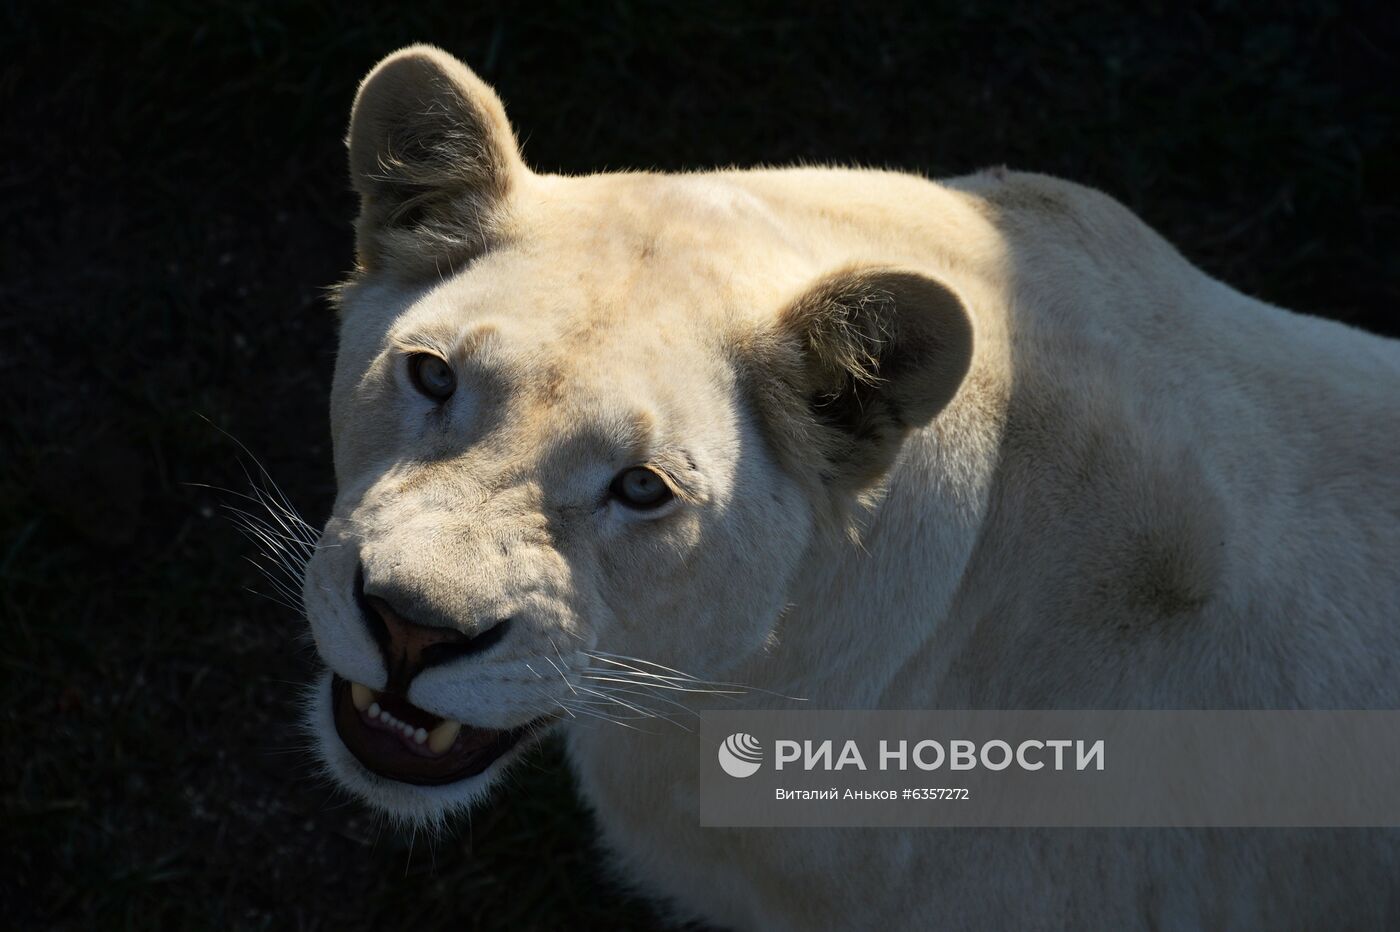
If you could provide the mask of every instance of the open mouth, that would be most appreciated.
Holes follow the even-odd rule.
[[[331,686],[336,730],[342,742],[362,765],[379,776],[416,785],[443,785],[478,775],[528,735],[537,730],[543,720],[506,730],[479,728],[432,714],[393,694],[377,692],[333,674]]]

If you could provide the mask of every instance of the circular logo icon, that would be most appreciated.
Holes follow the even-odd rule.
[[[763,756],[762,747],[759,741],[751,735],[744,733],[735,733],[726,738],[719,747],[718,758],[722,768],[730,777],[743,778],[751,776],[760,768]]]

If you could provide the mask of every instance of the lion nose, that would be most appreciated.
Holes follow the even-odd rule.
[[[356,573],[355,594],[367,627],[380,649],[388,674],[385,691],[404,695],[411,681],[423,670],[487,650],[503,637],[509,625],[509,619],[494,620],[469,633],[454,627],[425,624],[415,621],[396,607],[410,605],[412,600],[390,590],[370,592],[365,587],[363,568]]]

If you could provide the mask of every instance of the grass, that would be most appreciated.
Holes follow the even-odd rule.
[[[335,330],[323,293],[350,263],[352,212],[340,139],[357,79],[384,52],[426,38],[464,57],[502,92],[534,166],[559,171],[817,161],[886,165],[948,175],[999,162],[1064,175],[1104,188],[1131,205],[1212,273],[1268,301],[1398,334],[1397,19],[1381,4],[1148,4],[1132,14],[1080,3],[833,5],[594,3],[392,5],[171,0],[74,8],[33,4],[0,10],[0,137],[6,156],[0,187],[0,617],[0,786],[7,865],[0,882],[8,922],[50,928],[658,928],[657,917],[604,874],[557,748],[543,748],[500,795],[451,838],[429,841],[392,832],[315,780],[294,727],[297,690],[313,664],[297,617],[259,596],[246,545],[218,514],[218,496],[189,482],[242,487],[235,446],[200,416],[248,443],[312,520],[324,517],[332,494],[325,407]]]

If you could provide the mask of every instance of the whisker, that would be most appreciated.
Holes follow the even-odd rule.
[[[620,666],[625,666],[635,670],[637,669],[624,661],[658,668],[678,677],[691,680],[698,679],[692,675],[676,669],[654,662],[630,656],[595,650],[596,651],[584,651],[585,654],[608,663],[614,663]]]
[[[615,719],[607,716],[581,709],[579,711],[589,717],[609,724],[645,733],[649,733],[647,731],[627,722]]]
[[[255,556],[244,558],[275,578],[279,584],[286,586],[289,590],[296,591],[300,586],[300,578],[274,555],[259,551]]]
[[[570,688],[571,692],[577,693],[577,690],[562,669],[558,666],[549,658],[545,657],[544,659],[559,673],[566,685]]]
[[[601,651],[582,651],[585,655],[606,663],[624,667],[638,674],[664,680],[686,682],[696,685],[725,687],[746,692],[756,692],[798,702],[807,701],[805,698],[788,695],[764,688],[734,682],[714,681],[705,680],[664,665],[634,657]],[[655,674],[631,665],[625,661],[651,666],[668,671],[670,675]]]
[[[239,528],[241,533],[250,540],[260,545],[263,552],[268,556],[289,564],[293,570],[299,570],[305,563],[308,558],[299,552],[289,550],[287,546],[278,539],[257,526],[248,524],[240,524]]]
[[[596,698],[579,697],[567,699],[572,706],[578,708],[594,708],[605,707],[612,709],[619,707],[619,700],[612,698]],[[620,716],[624,718],[646,718],[655,717],[645,709],[640,709],[635,714]]]
[[[582,678],[605,682],[613,682],[636,686],[645,686],[657,689],[664,689],[689,693],[723,695],[741,695],[746,691],[739,689],[708,689],[678,686],[668,682],[647,682],[614,676],[599,676],[590,668],[581,673]]]
[[[581,690],[612,701],[642,715],[660,719],[688,731],[693,730],[657,710],[649,709],[644,709],[628,701],[617,696],[614,691],[604,692],[592,689],[584,686],[579,686]]]
[[[297,592],[279,578],[270,570],[259,563],[254,558],[246,557],[242,558],[256,568],[280,595],[287,598],[297,612],[303,611],[300,597]]]
[[[662,735],[658,730],[646,728],[633,722],[655,721],[656,715],[637,715],[604,714],[593,707],[584,704],[579,700],[566,701],[567,705],[587,718],[643,733],[643,735]],[[609,703],[609,708],[616,708],[616,704]]]
[[[626,700],[615,697],[605,692],[584,686],[578,686],[580,691],[596,696],[605,700],[613,702],[639,714],[647,715],[647,711],[642,709]]]
[[[284,606],[300,615],[305,615],[305,604],[302,596],[308,564],[319,547],[322,533],[306,521],[291,503],[290,498],[259,459],[242,441],[203,415],[198,416],[235,444],[241,453],[235,459],[248,485],[248,491],[236,491],[206,483],[188,482],[184,485],[207,489],[232,497],[235,501],[223,501],[218,504],[238,530],[256,549],[256,555],[243,557],[269,583],[270,593],[249,588],[248,591]],[[252,463],[256,473],[249,468],[248,461]]]
[[[301,599],[300,593],[304,585],[298,572],[289,568],[275,557],[264,553],[260,553],[253,557],[244,558],[258,568],[268,580],[278,586],[287,595],[297,601]]]
[[[292,605],[283,598],[277,597],[246,586],[242,590],[259,597],[270,601],[298,613],[302,611],[300,607]]]
[[[684,688],[674,684],[684,683],[696,686],[709,686],[732,687],[728,690],[696,690],[698,691],[721,692],[727,691],[738,694],[748,691],[738,684],[724,683],[703,680],[695,677],[686,677],[663,675],[640,670],[634,667],[614,661],[605,661],[624,668],[625,672],[609,668],[589,667],[584,671],[608,676],[629,677],[641,676],[654,685],[670,684],[671,688]]]
[[[272,537],[296,548],[299,553],[309,549],[314,551],[314,544],[308,548],[308,543],[300,538],[289,537],[280,532],[258,516],[226,504],[221,504],[222,508],[237,515],[233,520],[246,526],[255,527]]]
[[[318,531],[312,527],[287,503],[273,499],[265,490],[254,486],[254,493],[263,503],[270,513],[282,523],[286,524],[281,519],[285,517],[291,521],[292,527],[288,531],[296,530],[303,534],[310,535],[313,540],[320,536]]]
[[[652,693],[623,689],[613,688],[606,690],[610,696],[619,693],[663,702],[676,707],[690,715],[699,715],[696,711],[674,699]]]
[[[200,417],[233,442],[252,460],[261,474],[271,486],[279,499],[282,507],[287,513],[296,517],[301,520],[285,493],[262,463],[245,444],[232,434],[201,414]],[[253,488],[258,489],[258,485],[252,481],[252,477],[247,475],[247,471],[245,467],[244,472]]]

